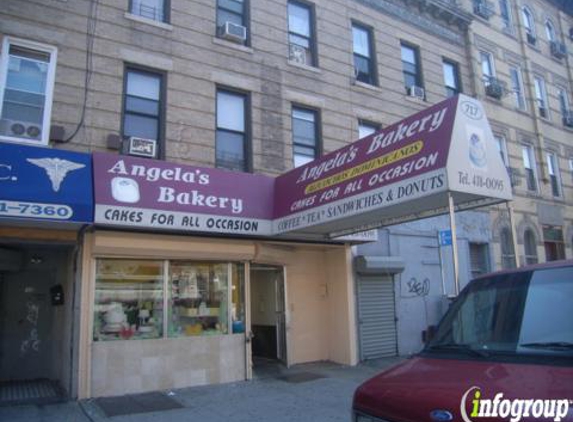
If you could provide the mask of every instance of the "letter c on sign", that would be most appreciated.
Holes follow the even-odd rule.
[[[11,180],[15,180],[15,178],[12,178],[10,175],[11,169],[12,171],[12,166],[5,164],[0,164],[0,181]]]

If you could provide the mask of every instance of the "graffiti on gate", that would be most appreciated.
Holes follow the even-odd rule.
[[[28,301],[26,305],[27,309],[26,319],[32,326],[27,338],[22,342],[20,347],[20,351],[22,355],[26,354],[30,350],[37,352],[39,352],[41,340],[38,337],[38,332],[37,328],[40,306],[32,301]]]

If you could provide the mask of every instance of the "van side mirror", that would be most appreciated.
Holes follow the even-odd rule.
[[[422,340],[425,345],[429,342],[434,338],[437,331],[437,327],[435,325],[431,325],[427,327],[427,329],[422,332]]]

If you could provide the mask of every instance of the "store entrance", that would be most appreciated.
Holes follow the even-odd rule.
[[[256,372],[266,369],[271,370],[275,369],[276,364],[287,364],[286,327],[285,304],[285,291],[284,268],[280,266],[273,266],[257,264],[252,264],[250,274],[251,331],[253,335],[252,342],[252,349],[253,365]]]
[[[19,247],[8,245],[0,245],[0,404],[43,403],[58,401],[65,397],[64,388],[68,387],[70,377],[71,307],[66,293],[69,267],[69,250],[65,248]]]

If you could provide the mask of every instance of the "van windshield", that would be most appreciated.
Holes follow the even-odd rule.
[[[448,354],[469,355],[482,358],[497,356],[522,356],[526,357],[549,356],[573,358],[573,267],[566,267],[502,274],[473,281],[462,293],[443,319],[434,337],[425,348],[424,352],[434,354]]]

